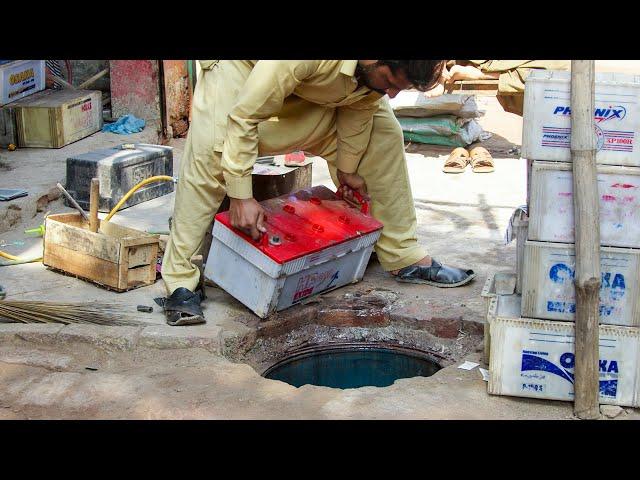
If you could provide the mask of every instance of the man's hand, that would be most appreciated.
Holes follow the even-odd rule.
[[[241,230],[249,235],[256,241],[260,239],[263,233],[267,231],[264,225],[264,211],[260,204],[253,198],[247,199],[236,199],[230,198],[230,207],[229,211],[231,224],[233,227]]]
[[[344,199],[353,204],[359,205],[360,203],[355,197],[353,192],[359,192],[365,201],[370,201],[370,197],[368,196],[366,184],[363,178],[359,175],[355,173],[345,173],[339,170],[337,172],[337,176]]]

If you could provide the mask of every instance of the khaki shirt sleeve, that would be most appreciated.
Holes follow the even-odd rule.
[[[379,109],[379,101],[372,102],[368,100],[337,108],[336,120],[337,134],[337,169],[345,173],[356,173],[360,161],[369,143],[373,122],[374,113]]]
[[[229,198],[243,199],[252,198],[252,170],[258,155],[258,124],[276,115],[281,111],[284,101],[302,81],[315,72],[318,67],[318,61],[285,61],[261,60],[257,62],[242,88],[238,98],[228,117],[226,137],[222,157],[222,168]]]

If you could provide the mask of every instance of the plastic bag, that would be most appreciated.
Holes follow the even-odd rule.
[[[110,124],[104,125],[102,132],[110,132],[120,134],[126,134],[135,133],[139,132],[143,130],[145,126],[145,120],[136,118],[134,115],[129,114],[121,117],[115,122]]]
[[[477,141],[484,141],[492,135],[484,131],[478,122],[474,119],[465,119],[459,118],[453,115],[441,115],[427,118],[398,118],[403,131],[405,141],[428,144],[456,147],[462,147],[467,146]]]
[[[395,98],[388,100],[394,111],[397,117],[430,117],[448,114],[463,118],[477,118],[482,116],[485,112],[479,109],[474,95],[452,94],[446,94],[430,98],[426,97],[423,92],[413,91],[401,91]]]

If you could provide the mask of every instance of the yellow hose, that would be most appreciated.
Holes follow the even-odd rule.
[[[120,200],[103,221],[109,221],[128,199],[141,187],[153,182],[162,181],[174,181],[174,177],[164,175],[160,175],[151,177],[140,182],[127,192],[124,197]]]
[[[19,257],[0,251],[0,257],[3,257],[7,259],[15,261],[19,261],[21,260]]]
[[[140,188],[150,183],[161,181],[174,181],[173,177],[165,175],[161,175],[148,178],[140,182],[128,191],[124,196],[109,213],[103,221],[109,221],[128,199]],[[22,258],[0,251],[0,256],[16,262],[27,263],[42,261],[42,257],[29,260],[23,260]]]
[[[12,262],[27,263],[38,262],[42,261],[42,257],[35,258],[26,260],[21,258],[2,251],[0,251],[0,256],[12,261]],[[0,264],[1,267],[4,264]]]

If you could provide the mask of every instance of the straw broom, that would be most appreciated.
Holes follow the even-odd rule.
[[[71,303],[28,301],[0,301],[0,320],[16,323],[48,323],[77,324],[91,324],[121,326],[126,325],[136,326],[147,325],[146,323],[127,318],[127,313],[118,305],[103,303]]]

